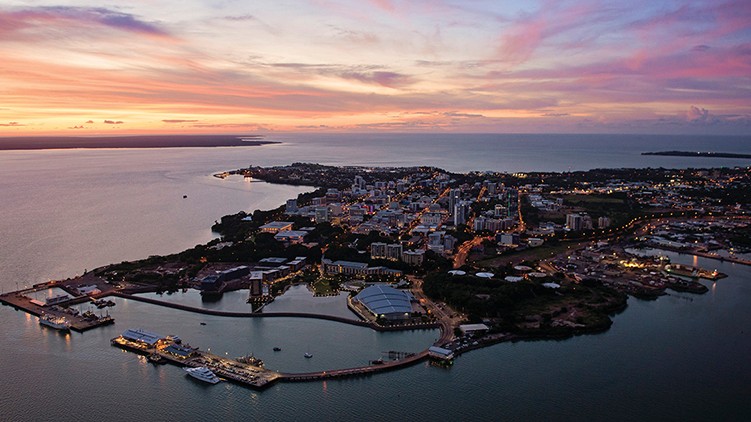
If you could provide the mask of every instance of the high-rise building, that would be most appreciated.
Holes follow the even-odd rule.
[[[600,229],[604,229],[610,226],[611,223],[609,218],[604,216],[598,218],[598,228]]]
[[[474,219],[473,226],[473,230],[477,232],[482,230],[486,228],[485,227],[486,219],[483,217],[479,216]]]
[[[375,242],[370,245],[371,251],[371,258],[376,259],[381,259],[386,257],[386,253],[387,245],[386,243],[379,242]]]
[[[569,230],[574,231],[578,231],[582,230],[582,216],[577,213],[574,214],[566,214],[566,225]]]
[[[329,210],[327,206],[323,206],[321,207],[316,207],[315,210],[315,221],[316,223],[327,222],[329,221]]]
[[[401,244],[397,243],[398,244],[390,244],[386,246],[386,259],[397,261],[401,259],[403,249]]]
[[[449,200],[448,207],[449,215],[453,216],[455,211],[456,204],[459,202],[461,191],[458,189],[451,189],[449,192]]]
[[[593,228],[593,224],[592,220],[590,216],[586,214],[581,215],[582,221],[581,229],[584,230],[592,230]]]
[[[354,186],[358,186],[356,187],[361,190],[365,189],[366,185],[366,183],[363,177],[358,175],[354,177]]]
[[[496,204],[494,208],[494,216],[497,217],[506,217],[508,216],[507,209],[506,207],[500,204]]]
[[[401,260],[409,265],[417,266],[421,266],[424,260],[424,256],[425,252],[424,250],[416,250],[414,251],[405,251],[402,253]]]
[[[486,187],[489,195],[495,195],[497,186],[497,184],[493,182],[489,182]]]
[[[297,199],[288,199],[286,203],[285,211],[289,214],[294,214],[298,212],[298,210]]]
[[[466,216],[467,204],[462,201],[455,203],[453,216],[454,218],[454,226],[466,223]]]

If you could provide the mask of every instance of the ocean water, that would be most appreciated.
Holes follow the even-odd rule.
[[[462,355],[450,370],[421,365],[364,378],[297,384],[277,384],[262,393],[227,383],[209,387],[192,381],[173,365],[155,367],[137,356],[109,346],[109,340],[127,327],[140,327],[164,334],[176,334],[192,344],[234,357],[253,352],[274,369],[291,372],[362,365],[386,350],[416,351],[425,348],[438,336],[436,331],[384,333],[333,322],[290,318],[250,320],[191,314],[121,299],[112,310],[116,325],[66,337],[39,326],[35,317],[0,306],[0,420],[332,420],[575,420],[750,420],[751,408],[746,401],[751,393],[751,283],[751,268],[697,258],[696,263],[730,274],[728,278],[708,285],[711,292],[700,296],[676,292],[651,302],[630,299],[628,309],[614,317],[614,326],[605,333],[563,340],[501,344]],[[639,156],[641,151],[678,149],[751,152],[748,139],[691,137],[480,135],[277,135],[285,144],[243,148],[190,148],[143,150],[0,151],[0,288],[4,291],[50,279],[68,277],[103,264],[177,251],[211,239],[210,224],[224,214],[274,207],[308,188],[248,183],[239,178],[217,179],[211,173],[253,165],[280,165],[298,161],[354,165],[434,165],[453,171],[484,170],[514,171],[575,170],[602,167],[694,167],[750,165],[750,160]],[[335,297],[317,303],[300,289],[274,304],[282,311],[296,305],[341,315],[348,312]],[[241,295],[206,306],[238,308],[244,306]],[[672,255],[677,262],[695,263],[692,257]],[[188,294],[168,299],[194,301],[198,299]],[[301,356],[309,349],[315,356],[309,360]]]

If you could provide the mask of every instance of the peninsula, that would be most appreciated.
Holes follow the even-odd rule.
[[[668,156],[691,157],[725,158],[743,159],[747,159],[751,158],[751,154],[728,153],[722,152],[684,151],[660,151],[656,152],[644,152],[640,155],[651,156]]]
[[[112,148],[163,148],[186,147],[218,147],[241,146],[258,146],[280,142],[264,140],[262,135],[134,135],[136,136],[88,137],[46,137],[42,136],[24,137],[0,137],[0,150],[28,150],[51,149],[68,149],[85,148],[89,149]]]
[[[180,310],[234,318],[295,317],[320,318],[384,331],[440,328],[441,336],[424,350],[362,367],[303,374],[274,373],[244,366],[236,381],[258,388],[275,380],[294,382],[371,373],[399,368],[427,359],[447,365],[460,353],[499,342],[544,338],[561,338],[609,329],[614,314],[626,308],[629,295],[641,300],[656,300],[668,290],[700,294],[707,292],[706,282],[721,280],[725,275],[712,269],[671,263],[664,250],[751,265],[742,255],[750,251],[751,173],[746,169],[601,169],[582,172],[499,173],[495,172],[452,173],[435,167],[340,167],[303,163],[272,167],[251,166],[223,173],[224,177],[241,177],[275,183],[317,187],[272,210],[243,211],[220,218],[211,229],[221,237],[179,253],[104,266],[75,278],[39,284],[30,289],[0,295],[1,302],[33,314],[70,319],[71,329],[83,331],[112,321],[72,315],[68,305],[110,296],[131,299]],[[269,313],[263,308],[293,284],[305,284],[318,296],[346,294],[352,319],[297,312]],[[230,290],[247,290],[248,312],[229,312],[181,305],[138,295],[144,292],[170,292],[192,288],[217,301]],[[112,343],[172,361],[167,349],[183,353],[173,340],[149,336],[154,344],[140,345],[138,336]],[[214,359],[214,370],[238,364],[217,361],[211,354],[196,352],[197,360],[176,360],[180,364],[208,365]],[[47,303],[32,299],[36,292],[54,288],[67,293]]]

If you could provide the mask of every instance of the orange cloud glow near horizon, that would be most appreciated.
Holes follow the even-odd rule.
[[[46,135],[85,136],[125,134],[332,131],[579,133],[690,133],[750,135],[751,125],[751,10],[744,1],[665,1],[661,2],[567,1],[498,2],[494,1],[313,1],[233,3],[205,1],[130,2],[107,7],[85,0],[64,3],[10,0],[0,7],[0,136]]]

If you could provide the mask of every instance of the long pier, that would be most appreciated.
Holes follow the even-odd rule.
[[[332,378],[348,377],[359,376],[399,369],[405,367],[414,365],[428,358],[428,351],[424,350],[420,352],[400,360],[385,362],[381,364],[351,368],[307,373],[279,373],[279,381],[286,382],[295,382],[314,381]]]

